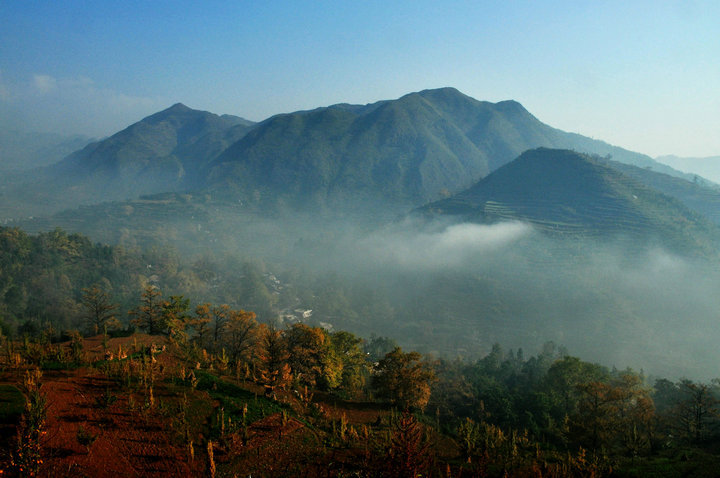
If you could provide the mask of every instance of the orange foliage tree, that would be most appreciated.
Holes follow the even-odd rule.
[[[424,409],[429,400],[431,391],[430,386],[431,382],[435,380],[435,376],[431,368],[424,362],[420,361],[421,355],[416,352],[404,353],[399,346],[390,352],[375,366],[371,381],[372,386],[379,398],[383,398],[402,408],[413,408]]]

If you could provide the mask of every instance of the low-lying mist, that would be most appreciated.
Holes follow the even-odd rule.
[[[715,264],[703,259],[680,257],[654,245],[623,238],[582,239],[550,237],[521,222],[509,222],[490,225],[405,220],[380,229],[359,229],[353,225],[323,224],[306,229],[288,252],[304,271],[314,274],[329,274],[348,289],[372,290],[372,299],[385,304],[383,317],[358,315],[350,322],[339,316],[315,318],[343,327],[388,335],[408,347],[445,356],[477,357],[486,353],[495,341],[507,349],[521,347],[533,354],[548,340],[567,347],[569,353],[610,366],[641,368],[647,373],[673,377],[711,378],[720,375],[717,321],[720,304],[720,275]]]
[[[129,215],[116,214],[111,218],[125,218],[124,229],[112,229],[100,220],[88,222],[96,228],[88,232],[95,241],[119,244],[128,249],[144,246],[143,235],[173,246],[196,273],[186,287],[175,290],[169,284],[165,294],[185,294],[193,299],[255,308],[264,320],[284,310],[313,310],[311,320],[367,336],[374,334],[389,336],[407,348],[448,357],[460,356],[471,359],[485,355],[496,341],[506,349],[523,347],[527,355],[536,353],[547,340],[566,347],[571,354],[610,366],[628,367],[671,378],[705,379],[720,376],[720,333],[716,326],[720,308],[720,269],[716,260],[677,256],[653,242],[624,237],[552,236],[520,221],[485,225],[410,217],[380,226],[371,213],[358,218],[329,219],[297,214],[270,217],[218,207],[204,218],[148,221],[139,212]],[[247,261],[259,265],[251,278],[241,265]],[[276,286],[255,287],[272,276],[278,279]],[[199,290],[202,277],[214,277]]]

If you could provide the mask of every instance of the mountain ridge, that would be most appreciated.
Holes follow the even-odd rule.
[[[94,142],[44,170],[31,172],[13,183],[0,184],[0,192],[7,201],[0,208],[1,217],[46,214],[63,209],[166,192],[206,192],[259,211],[303,210],[342,215],[362,211],[393,216],[461,191],[524,152],[535,147],[565,148],[596,154],[644,167],[661,168],[648,157],[572,133],[563,132],[541,122],[514,99],[493,103],[476,100],[450,87],[409,93],[399,98],[362,105],[339,104],[304,111],[278,114],[256,124],[230,115],[221,116],[192,109],[180,102],[149,116],[106,139]]]
[[[195,187],[198,173],[203,165],[248,131],[255,123],[230,115],[219,116],[212,113],[191,109],[180,102],[170,107],[148,116],[107,138],[89,144],[58,162],[44,168],[24,172],[17,184],[3,185],[4,196],[16,199],[29,209],[29,214],[35,215],[107,201],[130,199],[146,194],[183,190]]]
[[[713,250],[718,238],[718,229],[698,213],[693,212],[677,199],[666,195],[609,165],[608,161],[572,151],[539,148],[527,151],[511,162],[495,171],[469,188],[449,198],[426,205],[416,211],[427,217],[455,217],[457,221],[488,223],[512,220],[527,222],[548,233],[587,236],[625,235],[630,237],[663,238],[664,244],[679,249]]]
[[[642,164],[652,160],[646,156],[553,128],[541,122],[516,101],[507,100],[496,103],[479,101],[449,87],[409,93],[395,100],[385,100],[365,105],[342,104],[274,116],[258,124],[252,132],[231,146],[208,165],[205,188],[240,195],[243,201],[264,203],[275,201],[285,204],[297,203],[305,207],[338,207],[354,194],[373,203],[378,199],[399,203],[399,207],[415,207],[459,191],[516,157],[525,150],[540,146],[552,147],[583,148],[591,153],[615,154],[617,159]]]

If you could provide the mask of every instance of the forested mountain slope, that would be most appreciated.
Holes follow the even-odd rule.
[[[610,235],[651,238],[673,249],[714,251],[717,247],[717,229],[700,215],[692,212],[679,201],[645,185],[629,175],[621,173],[607,162],[571,151],[540,148],[525,152],[514,161],[494,172],[470,188],[450,198],[433,203],[423,208],[423,212],[430,215],[456,215],[462,220],[487,223],[512,220],[528,222],[547,232],[587,236]]]

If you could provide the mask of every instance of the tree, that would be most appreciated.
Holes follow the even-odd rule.
[[[414,416],[406,410],[395,423],[390,445],[385,461],[389,475],[398,478],[417,478],[428,475],[433,459],[431,446],[422,427]]]
[[[590,381],[576,386],[580,394],[577,412],[572,418],[572,426],[583,444],[596,451],[601,448],[622,450],[634,457],[651,446],[654,430],[654,405],[648,391],[643,386],[639,376],[631,372],[625,372],[609,381]]]
[[[427,364],[420,361],[421,355],[416,352],[404,353],[400,347],[396,347],[383,358],[374,368],[371,383],[379,398],[383,398],[403,408],[417,408],[422,409],[427,405],[430,395],[430,383],[435,380],[434,374]]]
[[[189,308],[189,299],[186,299],[182,296],[172,296],[167,300],[162,302],[161,309],[162,309],[163,321],[167,326],[170,338],[176,343],[182,345],[186,345],[188,341],[188,336],[187,329],[190,324],[191,320],[188,314]]]
[[[334,388],[338,385],[341,372],[335,359],[331,356],[330,339],[326,331],[318,327],[310,327],[304,324],[294,324],[284,335],[288,346],[289,358],[288,362],[292,371],[300,381],[313,387],[319,384],[327,388]]]
[[[391,338],[379,336],[371,333],[370,340],[365,344],[364,349],[367,354],[368,358],[371,362],[377,362],[398,346],[397,342]]]
[[[225,326],[228,320],[231,310],[228,304],[224,304],[212,308],[213,326],[212,324],[213,342],[213,349],[218,352],[225,330]]]
[[[167,328],[162,308],[161,291],[153,285],[148,285],[141,296],[141,304],[136,308],[131,310],[129,314],[135,318],[130,322],[134,325],[152,335],[163,333]]]
[[[201,347],[204,346],[208,336],[210,333],[210,324],[212,317],[211,309],[212,307],[210,303],[204,303],[197,306],[195,310],[195,317],[191,320],[191,325],[194,330],[195,336],[193,341]]]
[[[96,334],[107,328],[114,328],[120,325],[113,312],[118,308],[117,304],[112,303],[109,294],[97,284],[91,287],[83,289],[82,303],[86,310],[85,319],[88,328]]]
[[[679,389],[684,393],[684,400],[677,405],[674,414],[676,418],[679,430],[688,440],[698,443],[704,440],[707,434],[711,419],[718,417],[718,400],[714,395],[710,386],[702,383],[696,383],[687,379],[682,379],[679,384]]]
[[[595,451],[599,449],[601,444],[605,445],[612,432],[612,421],[613,415],[610,405],[612,394],[610,384],[598,381],[587,382],[576,386],[580,394],[577,413],[574,417],[573,424],[585,446],[590,446]]]
[[[582,361],[576,357],[566,356],[561,359],[556,361],[549,369],[546,376],[546,384],[552,393],[556,394],[560,400],[560,412],[556,418],[563,418],[563,416],[573,414],[577,409],[578,404],[582,391],[578,389],[578,385],[585,384],[592,382],[604,382],[609,378],[607,370],[602,366]]]
[[[369,366],[366,356],[361,347],[363,340],[357,337],[352,333],[344,331],[341,331],[331,334],[331,344],[334,354],[339,360],[341,364],[341,387],[346,391],[352,394],[358,394],[364,388],[369,372]]]
[[[255,344],[257,339],[258,329],[258,324],[256,320],[256,313],[242,310],[229,310],[228,316],[226,340],[232,361],[237,363],[239,360],[250,361],[250,351]]]
[[[261,377],[261,382],[266,386],[266,394],[274,394],[276,388],[285,388],[290,380],[290,367],[288,364],[289,355],[286,342],[281,331],[277,330],[273,325],[267,326],[263,324],[259,329],[258,358]]]
[[[649,391],[643,384],[642,378],[635,373],[624,373],[613,381],[613,407],[617,418],[616,435],[620,438],[622,448],[632,456],[636,456],[645,449],[651,449],[654,441],[656,429],[655,406]]]

